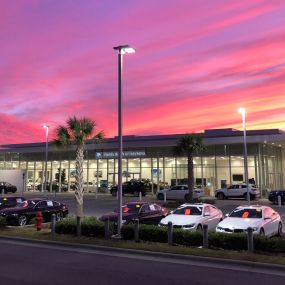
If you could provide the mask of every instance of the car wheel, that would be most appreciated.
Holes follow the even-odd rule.
[[[57,214],[56,212],[56,221],[60,221],[63,220],[63,213],[62,212],[58,212]]]
[[[112,190],[111,193],[111,194],[114,198],[117,194],[117,191],[116,190]]]
[[[222,193],[218,193],[217,196],[218,199],[221,200],[225,199],[225,195]]]
[[[189,201],[189,194],[186,194],[184,197],[185,202],[186,201]]]
[[[278,225],[278,230],[277,234],[279,237],[282,236],[282,224],[281,221]]]
[[[250,194],[250,200],[255,200],[255,195]]]
[[[18,218],[18,222],[19,226],[23,226],[27,225],[28,221],[26,216],[24,215],[20,215]]]
[[[202,231],[202,225],[200,224],[198,225],[196,230],[198,231]]]
[[[160,192],[157,196],[158,201],[159,200],[163,200],[164,199],[164,195],[161,193]]]
[[[139,197],[139,191],[135,190],[133,193],[133,194],[135,197]]]
[[[259,234],[261,236],[265,236],[265,232],[263,228],[261,228]]]

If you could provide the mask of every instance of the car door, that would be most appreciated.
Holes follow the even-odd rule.
[[[166,192],[167,199],[175,199],[175,198],[177,194],[178,188],[180,187],[176,186],[174,186]]]
[[[221,213],[219,209],[214,206],[210,206],[211,215],[212,219],[212,229],[214,230],[219,222],[220,222],[222,217],[221,218]]]
[[[227,196],[230,197],[237,197],[239,194],[239,186],[241,185],[233,185],[227,189]]]
[[[214,214],[214,213],[211,208],[210,206],[205,206],[203,210],[203,224],[207,224],[208,226],[208,230],[212,230],[215,229],[215,218],[213,214]]]
[[[148,204],[146,204],[142,206],[139,212],[139,215],[138,215],[140,223],[147,224],[151,224],[153,223],[152,219],[153,220],[152,214],[150,208]]]
[[[279,222],[277,213],[271,208],[270,207],[266,207],[264,211],[265,215],[264,213],[265,224],[264,229],[266,233],[270,235],[275,235],[273,234],[277,233],[278,227]]]

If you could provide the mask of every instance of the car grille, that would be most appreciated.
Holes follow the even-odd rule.
[[[174,225],[173,228],[182,228],[182,226],[180,225]]]

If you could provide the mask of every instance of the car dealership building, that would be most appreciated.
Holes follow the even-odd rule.
[[[187,158],[175,155],[173,148],[184,134],[176,134],[172,135],[132,136],[123,136],[123,177],[124,181],[132,179],[149,179],[153,184],[170,185],[182,183],[187,179]],[[207,149],[203,153],[199,153],[194,156],[194,171],[195,185],[205,187],[211,196],[215,189],[244,181],[243,132],[232,129],[217,129],[215,130],[206,130],[202,133]],[[247,130],[248,172],[250,182],[259,186],[264,197],[267,190],[284,188],[284,178],[283,170],[285,166],[285,133],[277,129],[269,129],[265,130]],[[102,188],[117,183],[118,167],[118,137],[106,139],[100,144],[89,142],[86,145],[84,167],[84,179],[87,185],[98,185]],[[28,181],[33,184],[40,183],[45,169],[45,143],[31,143],[27,144],[2,145],[0,151],[0,169],[5,170],[18,169],[27,171],[23,178],[23,188],[28,188],[24,186]],[[75,146],[70,146],[65,149],[59,149],[50,142],[48,150],[48,164],[47,168],[48,180],[53,183],[59,170],[64,171],[69,191],[72,191],[70,187],[74,181],[75,165]],[[63,183],[59,177],[59,184]]]

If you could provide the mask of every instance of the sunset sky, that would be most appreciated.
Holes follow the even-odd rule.
[[[39,142],[45,140],[45,131],[41,126],[46,123],[50,125],[51,137],[56,126],[64,123],[67,118],[74,115],[78,117],[86,116],[96,121],[98,130],[104,130],[107,137],[117,136],[117,99],[118,61],[114,46],[128,44],[136,48],[136,53],[124,56],[123,135],[138,135],[200,132],[205,129],[222,128],[242,128],[241,117],[236,108],[243,106],[247,109],[247,129],[276,128],[285,129],[285,0],[250,0],[244,1],[222,0],[45,0],[0,0],[0,84],[1,104],[0,113],[1,129],[0,144]]]

